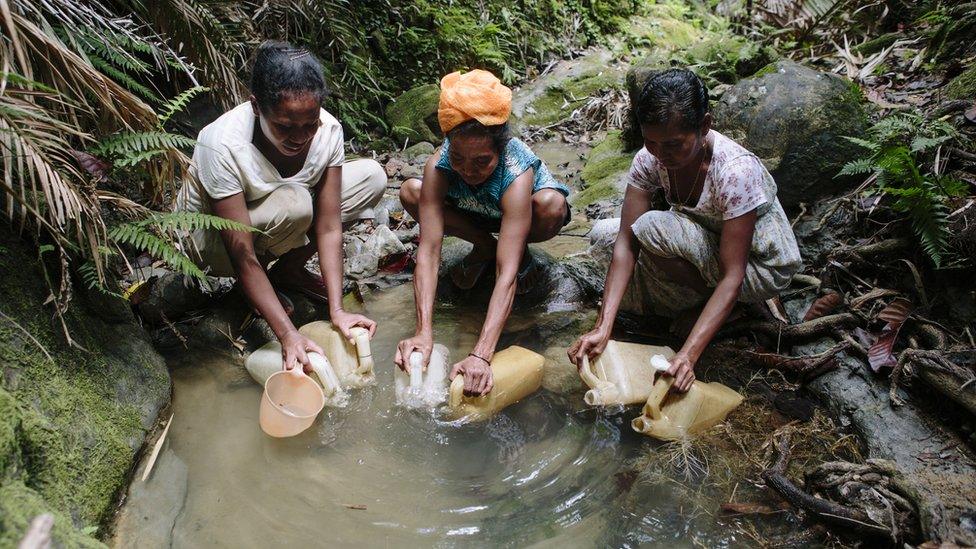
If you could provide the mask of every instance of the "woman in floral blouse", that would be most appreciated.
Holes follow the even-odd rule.
[[[618,309],[633,313],[697,318],[684,343],[671,362],[670,373],[676,377],[674,389],[685,392],[694,380],[694,365],[738,301],[758,303],[777,295],[800,267],[800,256],[791,226],[779,202],[773,178],[755,155],[713,129],[706,86],[692,71],[674,68],[649,77],[635,106],[644,144],[633,160],[599,316],[595,328],[578,339],[569,349],[570,359],[578,366],[584,355],[593,358],[605,349]],[[652,208],[667,201],[669,210]],[[604,244],[609,247],[612,231]]]

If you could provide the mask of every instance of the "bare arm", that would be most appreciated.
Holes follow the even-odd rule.
[[[727,220],[723,224],[719,247],[719,258],[721,277],[682,347],[673,359],[670,373],[676,377],[674,388],[680,391],[686,391],[694,380],[693,367],[703,352],[732,310],[740,294],[757,219],[756,209],[743,215]]]
[[[433,310],[437,286],[442,244],[444,233],[444,201],[447,193],[448,179],[435,167],[440,154],[435,153],[430,157],[425,166],[419,206],[420,240],[417,252],[413,280],[416,314],[415,336],[399,343],[394,363],[406,370],[411,352],[419,351],[424,355],[422,363],[426,366],[432,349],[433,333]]]
[[[254,249],[253,234],[239,231],[223,230],[221,236],[247,299],[267,322],[282,345],[283,361],[284,368],[291,369],[297,362],[309,367],[306,351],[322,352],[319,347],[299,334],[284,310],[268,278],[265,270],[257,258]],[[215,215],[251,226],[251,222],[243,193],[239,193],[212,202]]]
[[[573,364],[580,366],[584,355],[591,358],[603,352],[609,339],[620,304],[631,277],[639,255],[639,246],[632,229],[633,223],[642,215],[652,208],[652,193],[628,184],[625,193],[619,231],[614,244],[613,253],[606,280],[601,310],[594,329],[577,340],[569,349],[569,357]]]
[[[466,394],[481,395],[488,393],[493,387],[492,373],[489,365],[502,330],[510,314],[516,287],[516,279],[526,244],[532,218],[532,188],[534,181],[534,170],[529,169],[514,180],[502,197],[501,206],[503,214],[496,255],[496,279],[485,320],[478,340],[471,354],[454,365],[449,377],[453,379],[458,374],[464,374],[464,388]]]
[[[369,330],[371,338],[375,331],[375,323],[363,315],[346,313],[342,308],[343,268],[341,208],[341,190],[342,170],[341,165],[327,168],[317,186],[315,201],[313,225],[320,268],[327,290],[327,297],[330,308],[330,320],[343,334],[346,338],[351,339],[350,327],[360,326]]]

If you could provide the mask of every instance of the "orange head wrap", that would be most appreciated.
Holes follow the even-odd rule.
[[[488,71],[476,69],[466,73],[454,72],[442,77],[438,111],[438,118],[441,129],[445,134],[464,122],[474,119],[485,125],[498,125],[507,122],[511,113],[512,94],[511,89],[502,84],[500,80]]]

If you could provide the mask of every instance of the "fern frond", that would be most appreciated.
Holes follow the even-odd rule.
[[[879,143],[873,141],[855,137],[849,136],[841,136],[846,140],[869,150],[873,152],[877,152],[882,147]]]
[[[151,232],[139,222],[126,223],[113,228],[109,233],[109,238],[121,244],[127,244],[140,251],[144,251],[153,257],[163,261],[176,272],[201,280],[205,279],[205,273],[195,264],[179,249],[170,241]]]
[[[112,291],[108,289],[99,276],[98,271],[95,266],[91,261],[87,261],[78,266],[78,272],[85,287],[91,290],[95,290],[105,295],[121,298],[124,297],[120,294]]]
[[[910,148],[911,152],[924,152],[932,149],[953,138],[948,135],[942,135],[934,137],[917,136],[911,141]]]
[[[192,148],[197,141],[186,136],[160,131],[151,131],[149,132],[129,132],[118,134],[103,141],[91,151],[95,155],[104,155],[124,156],[152,150],[169,149],[181,149]]]
[[[874,172],[879,169],[877,164],[872,158],[863,158],[847,162],[835,177],[839,177],[853,175],[861,175]]]
[[[159,155],[166,154],[168,151],[164,149],[153,149],[151,150],[135,153],[128,155],[116,160],[113,164],[113,168],[120,168],[131,167]]]
[[[200,86],[194,86],[177,95],[177,96],[167,101],[160,107],[158,116],[160,125],[164,125],[171,117],[185,108],[193,98],[202,93],[210,91],[210,87]]]
[[[196,212],[180,212],[156,214],[146,219],[135,222],[142,227],[154,227],[161,231],[184,231],[189,232],[197,230],[229,230],[245,232],[259,232],[256,228],[218,216]]]
[[[137,81],[129,75],[110,64],[96,54],[89,57],[91,62],[94,67],[120,84],[130,91],[153,103],[158,103],[161,99],[158,94],[148,88]]]

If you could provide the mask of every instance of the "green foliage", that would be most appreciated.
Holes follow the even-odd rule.
[[[203,86],[195,86],[182,92],[175,97],[163,103],[158,110],[158,115],[159,125],[163,126],[176,114],[184,110],[191,100],[202,93],[210,91],[210,88]]]
[[[968,190],[965,184],[925,168],[930,166],[936,150],[941,144],[960,139],[960,135],[951,124],[941,120],[927,120],[916,114],[896,114],[880,120],[869,129],[868,138],[844,137],[849,141],[863,147],[870,155],[848,162],[837,175],[844,176],[871,174],[875,179],[873,188],[868,192],[887,194],[895,199],[891,206],[895,211],[907,214],[922,248],[937,267],[941,267],[949,257],[948,242],[948,201],[951,197],[964,196]]]
[[[139,251],[143,251],[165,262],[173,271],[201,280],[205,280],[205,273],[186,256],[177,243],[187,233],[197,230],[229,230],[247,232],[256,232],[252,227],[217,216],[195,212],[172,212],[170,213],[154,213],[145,219],[124,223],[109,230],[108,238],[118,244],[128,245]]]

